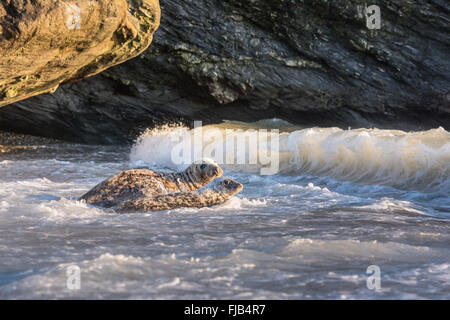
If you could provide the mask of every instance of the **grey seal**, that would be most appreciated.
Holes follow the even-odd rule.
[[[150,197],[178,192],[188,192],[197,190],[207,185],[214,179],[222,175],[223,171],[217,164],[212,162],[202,161],[203,162],[193,164],[183,171],[175,173],[164,173],[146,169],[136,169],[124,171],[100,183],[78,199],[84,200],[88,203],[99,207],[109,208],[129,199],[133,199],[141,197]]]

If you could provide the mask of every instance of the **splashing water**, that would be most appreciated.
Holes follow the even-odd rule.
[[[181,126],[161,128],[145,132],[130,150],[125,147],[102,147],[65,144],[50,144],[4,148],[0,156],[0,298],[173,298],[180,299],[227,298],[231,299],[388,298],[426,298],[449,299],[450,267],[450,133],[441,128],[420,132],[371,129],[343,130],[336,128],[300,128],[275,119],[251,124],[232,122],[202,128],[206,137],[211,130],[224,133],[226,129],[280,128],[278,157],[280,170],[276,175],[259,175],[260,164],[222,164],[226,175],[242,183],[244,190],[224,205],[199,209],[188,208],[169,211],[120,215],[90,206],[75,199],[99,182],[122,170],[144,166],[159,170],[177,170],[184,167],[173,162],[172,152],[177,134],[193,135],[194,131]],[[81,290],[69,290],[66,285],[68,266],[79,265],[81,272]],[[367,289],[367,268],[375,264],[381,269],[381,291]],[[225,141],[215,144],[228,152]],[[204,139],[201,148],[212,142]]]
[[[450,133],[442,128],[421,132],[408,133],[396,130],[363,129],[353,130],[344,130],[336,128],[309,128],[280,134],[279,139],[280,146],[277,157],[280,161],[278,174],[291,175],[300,175],[304,174],[333,177],[340,180],[368,184],[376,184],[392,186],[397,188],[429,191],[450,190]],[[172,150],[178,142],[175,138],[181,133],[193,135],[193,131],[181,126],[173,128],[166,127],[160,130],[150,131],[141,136],[133,147],[131,153],[131,160],[178,169],[173,160]],[[230,164],[224,165],[224,161],[216,161],[228,170],[256,174],[262,165]],[[225,132],[230,125],[206,126],[203,131],[206,138],[212,136],[212,131],[218,131],[225,137]],[[224,153],[229,152],[224,138],[216,148]],[[204,138],[197,150],[205,149],[211,142]],[[232,163],[238,162],[233,148],[234,159]],[[247,142],[246,150],[250,149]]]

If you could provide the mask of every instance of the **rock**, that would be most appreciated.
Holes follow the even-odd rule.
[[[128,1],[124,0],[68,1],[41,0],[37,1],[17,0],[5,0],[0,3],[0,106],[44,93],[54,92],[60,84],[79,80],[96,74],[112,66],[134,57],[147,48],[152,40],[152,36],[159,24],[160,16],[159,4],[157,0]]]
[[[151,47],[137,58],[112,68],[92,78],[62,86],[54,93],[39,96],[0,108],[0,128],[90,143],[127,143],[143,129],[167,122],[202,120],[206,123],[219,122],[224,119],[248,121],[274,117],[305,125],[395,128],[407,130],[418,130],[441,126],[450,129],[450,60],[449,3],[443,0],[410,0],[372,1],[381,8],[381,29],[369,31],[364,14],[365,0],[312,1],[303,0],[161,0],[162,22]]]

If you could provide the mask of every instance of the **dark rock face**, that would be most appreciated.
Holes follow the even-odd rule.
[[[112,68],[92,78],[62,86],[54,93],[39,96],[0,108],[0,128],[90,143],[119,143],[131,141],[141,129],[166,122],[202,120],[206,123],[219,122],[224,119],[248,121],[276,117],[295,123],[309,125],[395,128],[417,130],[440,126],[450,129],[450,5],[445,0],[418,0],[373,1],[381,8],[381,30],[368,30],[363,12],[365,1],[348,0],[318,1],[283,0],[161,0],[162,20],[151,47],[137,58]]]

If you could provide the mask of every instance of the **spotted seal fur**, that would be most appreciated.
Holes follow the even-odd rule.
[[[88,203],[97,206],[108,208],[112,207],[130,198],[149,197],[177,192],[188,192],[197,190],[206,185],[214,179],[221,176],[223,173],[222,169],[214,162],[204,161],[190,165],[186,170],[175,173],[164,173],[146,169],[137,169],[124,171],[100,183],[78,199],[84,200]]]

